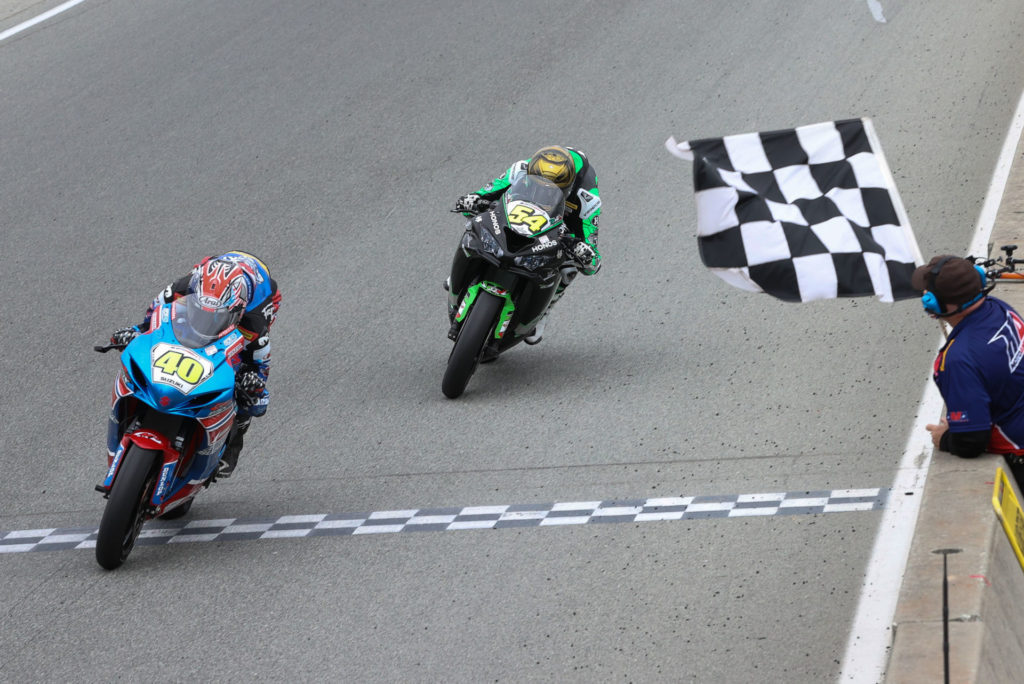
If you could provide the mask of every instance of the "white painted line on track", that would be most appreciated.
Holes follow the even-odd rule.
[[[541,520],[547,516],[547,510],[537,510],[535,511],[515,511],[502,514],[502,520]]]
[[[71,8],[83,2],[85,0],[70,0],[37,16],[0,33],[0,42],[8,38]]]
[[[0,546],[0,553],[22,553],[36,550],[37,544],[33,543],[28,543],[24,544],[16,544]]]
[[[23,530],[11,532],[6,538],[11,539],[30,537],[36,537],[40,536],[45,537],[56,531],[56,528],[41,528],[43,529]]]
[[[941,416],[943,402],[935,385],[929,377],[905,450],[890,491],[890,500],[884,511],[865,576],[857,609],[849,636],[839,679],[841,683],[876,684],[883,680],[893,637],[893,620],[914,533],[932,453],[931,439],[924,426],[935,421]],[[975,256],[988,256],[988,244],[1005,190],[1016,149],[1024,129],[1024,93],[1022,93],[1010,125],[987,192],[968,254]],[[936,351],[945,340],[940,338]]]

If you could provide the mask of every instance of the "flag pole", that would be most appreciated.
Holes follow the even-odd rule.
[[[950,648],[949,635],[948,587],[948,576],[947,561],[948,555],[953,554],[960,553],[962,549],[947,548],[935,550],[931,553],[943,555],[943,595],[942,602],[943,636],[944,678],[945,684],[950,684],[950,676],[949,653]]]

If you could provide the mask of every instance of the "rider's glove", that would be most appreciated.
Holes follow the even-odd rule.
[[[266,383],[256,370],[247,369],[242,371],[236,376],[235,383],[235,398],[237,403],[244,407],[250,407],[256,404],[262,396]]]
[[[136,337],[142,333],[137,326],[132,326],[116,330],[112,335],[109,342],[113,345],[122,346],[127,346]]]
[[[596,256],[595,250],[588,244],[584,241],[580,240],[572,247],[571,254],[572,258],[582,267],[589,265]]]
[[[472,193],[461,197],[456,202],[455,207],[455,211],[460,212],[473,213],[477,213],[483,210],[490,203],[476,194]]]

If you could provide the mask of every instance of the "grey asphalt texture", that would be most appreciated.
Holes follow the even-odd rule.
[[[104,501],[92,489],[104,472],[105,419],[117,359],[90,351],[114,329],[138,320],[152,296],[206,253],[243,248],[266,259],[285,298],[273,335],[272,405],[252,429],[236,475],[199,496],[190,518],[205,519],[496,504],[884,487],[892,481],[930,366],[938,332],[914,301],[885,305],[867,299],[792,305],[731,289],[704,269],[697,254],[690,168],[665,152],[663,141],[770,129],[851,116],[872,116],[924,254],[966,249],[1020,89],[1024,22],[1016,2],[897,4],[877,23],[866,3],[622,2],[217,2],[90,0],[0,44],[0,279],[0,530],[97,525]],[[857,513],[346,538],[173,545],[137,549],[122,570],[104,573],[88,551],[0,555],[2,679],[26,681],[209,680],[825,682],[836,677],[879,514]],[[552,316],[544,341],[481,368],[460,400],[445,400],[439,386],[449,346],[441,285],[462,227],[449,205],[550,141],[584,148],[597,168],[603,202],[600,274],[575,282]]]

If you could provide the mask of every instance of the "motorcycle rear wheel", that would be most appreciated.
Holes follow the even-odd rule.
[[[489,294],[481,292],[463,324],[450,355],[442,383],[442,390],[446,397],[454,399],[461,396],[477,367],[482,350],[494,328],[498,315],[503,307],[504,300]]]
[[[114,482],[99,527],[95,549],[97,562],[106,569],[113,570],[124,563],[131,551],[146,519],[145,513],[157,481],[160,452],[143,449],[133,444],[128,450]]]

